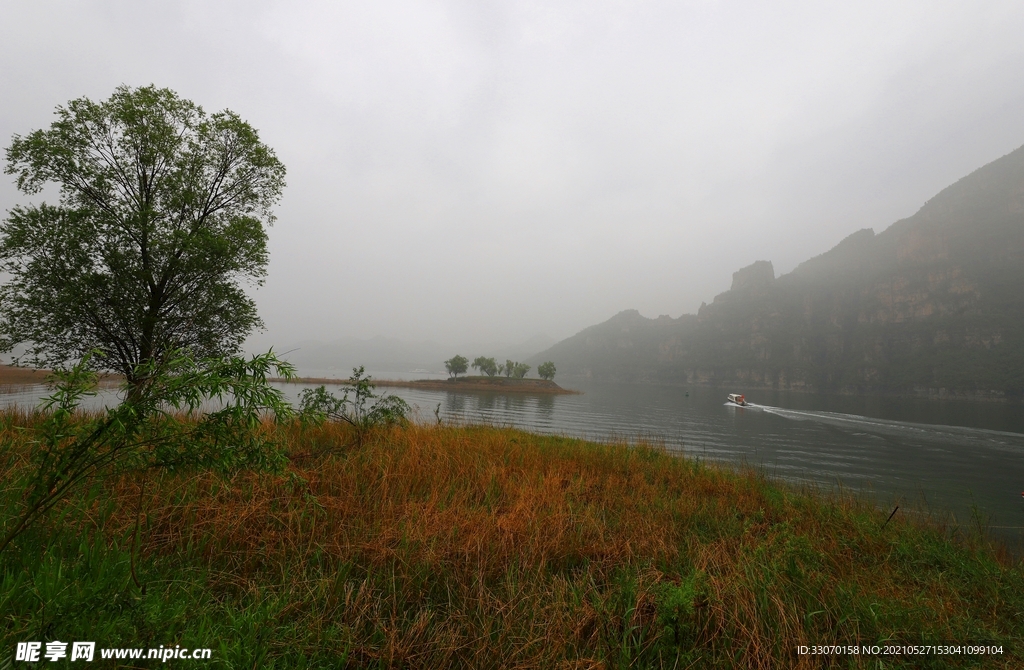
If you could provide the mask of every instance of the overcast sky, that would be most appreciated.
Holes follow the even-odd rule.
[[[733,271],[758,259],[772,260],[779,275],[864,226],[881,231],[952,182],[1024,143],[1024,3],[1008,2],[522,2],[338,2],[151,2],[0,2],[0,141],[50,124],[54,107],[81,96],[104,100],[118,84],[167,86],[211,111],[229,107],[255,126],[288,168],[288,183],[272,233],[269,281],[254,294],[268,328],[252,346],[380,335],[411,340],[516,342],[541,332],[560,339],[631,307],[648,316],[687,314],[729,287]],[[26,200],[5,175],[0,183],[0,211]]]

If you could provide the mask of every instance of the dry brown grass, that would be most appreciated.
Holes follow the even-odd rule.
[[[742,667],[769,668],[786,658],[796,667],[817,667],[822,659],[793,655],[797,644],[872,641],[887,624],[893,633],[956,637],[966,608],[997,631],[1005,624],[999,594],[978,594],[939,574],[912,574],[901,554],[900,535],[919,531],[892,523],[888,533],[877,532],[878,514],[853,500],[818,501],[773,487],[755,472],[734,473],[668,457],[647,446],[598,445],[490,428],[416,426],[377,433],[357,451],[346,428],[330,425],[315,429],[291,428],[299,486],[285,478],[242,476],[228,486],[207,476],[164,478],[149,505],[144,551],[171,556],[197,546],[226,582],[213,587],[251,591],[272,576],[309,579],[307,597],[298,596],[280,616],[319,626],[344,626],[351,637],[353,659],[427,667],[461,663],[477,667],[598,667],[630,653],[651,655],[658,640],[658,584],[676,583],[697,571],[704,575],[690,631],[697,658],[729,658]],[[136,484],[123,481],[110,492],[122,503],[111,530],[124,533],[134,522]],[[888,623],[863,621],[862,603],[893,611]]]
[[[881,531],[883,515],[855,499],[806,494],[771,483],[754,471],[736,472],[670,456],[651,445],[603,445],[494,428],[413,426],[371,433],[358,449],[348,428],[331,424],[313,428],[295,425],[285,429],[293,458],[290,476],[240,475],[229,483],[205,474],[163,475],[148,482],[141,549],[146,561],[203,567],[213,598],[242,607],[273,602],[272,652],[282,658],[298,649],[345,659],[349,664],[395,667],[450,667],[589,668],[664,665],[764,668],[846,666],[851,659],[795,655],[797,644],[874,642],[883,639],[950,641],[1020,635],[1021,567],[1000,565],[983,544],[952,544],[938,531],[896,519]],[[124,479],[107,487],[116,511],[103,528],[108,537],[125,537],[135,527],[140,482]],[[666,630],[670,588],[697,584],[688,609],[678,616],[680,639]]]
[[[0,365],[0,386],[9,386],[41,384],[45,384],[50,374],[50,371],[38,370],[28,368],[5,365]]]
[[[53,371],[6,365],[0,365],[0,387],[10,387],[14,388],[28,386],[48,384]],[[110,373],[100,374],[99,381],[103,386],[116,385],[124,381],[123,376]]]

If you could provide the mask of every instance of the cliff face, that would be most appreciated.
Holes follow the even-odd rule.
[[[536,358],[554,361],[561,373],[603,378],[843,392],[890,392],[979,397],[1020,397],[1024,391],[1024,152],[1023,147],[982,168],[939,193],[910,218],[899,221],[877,236],[870,228],[855,232],[829,251],[800,265],[792,273],[776,278],[771,263],[764,260],[735,272],[731,289],[702,306],[695,317],[646,319],[634,311],[625,312],[560,343]]]

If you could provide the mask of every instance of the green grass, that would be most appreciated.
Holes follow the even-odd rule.
[[[488,427],[414,427],[374,432],[358,446],[346,428],[286,427],[292,462],[290,476],[241,475],[228,482],[200,472],[151,476],[141,496],[137,481],[100,482],[67,502],[0,556],[0,668],[20,640],[95,640],[98,647],[213,647],[212,667],[594,668],[777,667],[1019,667],[1024,618],[1024,569],[981,539],[896,517],[883,528],[886,514],[857,499],[796,490],[751,471],[735,471],[669,455],[652,446],[599,444]],[[1001,642],[1004,655],[923,657],[799,656],[798,644],[882,644],[889,642],[927,643]],[[0,422],[2,495],[9,518],[35,425],[29,416],[8,416]],[[139,587],[130,573],[136,519],[141,519],[135,570]]]

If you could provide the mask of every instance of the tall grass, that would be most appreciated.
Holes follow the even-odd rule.
[[[97,483],[23,537],[0,560],[0,663],[22,639],[96,640],[99,646],[212,646],[219,667],[599,668],[666,667],[1019,667],[1018,642],[1024,630],[1024,567],[998,554],[979,536],[958,536],[897,516],[882,528],[887,515],[854,498],[795,490],[751,470],[735,471],[669,455],[652,445],[600,444],[489,427],[413,426],[371,432],[357,448],[353,433],[339,425],[286,427],[292,465],[287,476],[240,475],[229,481],[196,472],[154,476],[147,482],[124,480]],[[884,643],[1000,642],[1003,656],[854,657],[798,655],[798,645]],[[0,421],[3,481],[16,482],[32,440],[33,416],[8,413]],[[137,588],[129,574],[136,524],[138,532]],[[8,485],[5,503],[18,492]]]

